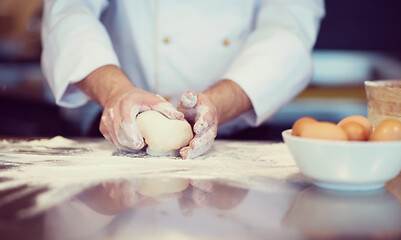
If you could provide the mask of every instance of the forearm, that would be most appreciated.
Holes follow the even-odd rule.
[[[127,76],[123,73],[121,69],[116,66],[112,65],[107,65],[99,68],[89,74],[86,78],[81,81],[76,83],[77,86],[89,96],[93,100],[98,103],[103,107],[112,96],[118,94],[119,91],[129,88],[134,88],[134,85],[130,81]]]
[[[204,93],[216,107],[217,111],[217,117],[219,125],[220,125],[248,111],[252,109],[252,104],[249,98],[239,85],[234,82],[230,80],[221,80],[216,84],[212,87],[204,92]]]

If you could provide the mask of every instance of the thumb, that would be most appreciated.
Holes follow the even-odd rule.
[[[182,96],[179,102],[179,105],[183,108],[194,108],[196,106],[197,102],[197,94],[191,91],[186,91]]]

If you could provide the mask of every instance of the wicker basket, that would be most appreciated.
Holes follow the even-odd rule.
[[[401,121],[401,80],[381,80],[379,81],[365,81],[365,87],[368,103],[368,117],[374,127],[376,127],[379,123],[385,119],[392,118],[397,119]]]

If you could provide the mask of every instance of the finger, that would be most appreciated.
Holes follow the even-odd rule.
[[[211,146],[216,135],[217,129],[216,125],[214,125],[211,127],[206,131],[200,134],[196,135],[195,136],[190,142],[189,146],[181,148],[180,150],[180,154],[183,159],[192,158],[199,156],[206,152]]]
[[[131,141],[126,135],[124,131],[121,127],[120,125],[115,125],[115,129],[114,129],[116,137],[118,144],[122,146],[122,147],[119,148],[126,150],[124,149],[134,149],[134,146]]]
[[[205,104],[199,104],[197,108],[197,115],[193,129],[194,129],[195,134],[199,134],[201,133],[210,126],[216,121],[216,111],[210,108],[212,107]]]
[[[134,106],[127,104],[122,104],[121,107],[121,119],[120,126],[123,131],[129,142],[129,147],[136,150],[142,149],[145,145],[142,135],[137,127],[135,119],[140,110],[141,110],[139,106]]]
[[[217,134],[217,122],[214,122],[214,123],[202,132],[200,134],[196,134],[194,138],[191,141],[188,147],[185,147],[180,150],[180,155],[181,155],[183,159],[192,158],[199,156],[203,154],[210,149],[215,138]]]
[[[212,126],[201,133],[196,135],[195,136],[191,141],[190,140],[189,146],[191,150],[198,148],[200,148],[204,145],[208,144],[209,142],[213,142],[217,134],[217,126],[218,125],[214,124]]]
[[[125,148],[118,142],[115,132],[114,125],[114,111],[111,107],[110,109],[105,109],[102,116],[100,126],[99,124],[99,129],[105,138],[112,142],[117,148],[121,149]]]
[[[159,98],[159,99],[163,101],[167,101],[164,97],[158,94],[155,95]]]
[[[189,155],[190,147],[188,146],[189,147],[184,147],[180,149],[179,153],[180,155],[183,159],[187,159]]]
[[[211,142],[198,148],[192,149],[188,147],[188,149],[183,149],[182,148],[183,152],[180,151],[180,155],[184,158],[182,159],[188,159],[195,158],[203,154],[208,151],[211,147],[213,143],[214,142]]]
[[[101,118],[101,120],[99,126],[99,130],[106,140],[112,143],[113,143],[112,137],[109,135],[109,131],[108,126],[109,128],[110,123],[107,123],[106,117],[103,115]]]
[[[185,117],[190,123],[194,123],[198,113],[197,114],[197,110],[196,106],[198,102],[198,98],[196,93],[190,91],[186,91],[182,96],[178,104],[178,105],[177,109],[183,113]]]
[[[113,143],[113,141],[112,141],[110,136],[107,134],[103,134],[103,137],[108,141],[111,143]]]
[[[121,135],[126,137],[127,143],[126,141],[124,145],[130,148],[135,150],[139,150],[143,148],[145,145],[145,143],[140,132],[137,128],[135,123],[133,122],[129,124],[125,122],[120,122]]]
[[[184,118],[184,114],[183,113],[178,111],[171,103],[167,102],[162,102],[153,106],[152,105],[152,109],[157,111],[161,113],[165,116],[170,119],[174,119],[181,120]]]
[[[120,123],[119,125],[115,124],[115,133],[119,144],[122,145],[122,149],[127,150],[129,150],[128,151],[133,149],[137,150],[136,145],[135,147],[134,143],[126,134]]]
[[[116,141],[118,144],[120,149],[126,150],[129,151],[135,148],[132,142],[128,137],[124,131],[121,126],[121,118],[120,111],[122,109],[118,109],[118,111],[114,111],[115,115],[114,116],[113,124],[114,132],[116,137]]]
[[[197,94],[191,91],[186,91],[182,96],[179,102],[179,105],[184,108],[194,108],[197,103],[198,99],[197,98]]]
[[[177,109],[184,114],[186,120],[190,122],[190,123],[194,123],[197,115],[197,111],[196,108],[192,108],[188,109],[187,108],[183,108],[179,105]]]

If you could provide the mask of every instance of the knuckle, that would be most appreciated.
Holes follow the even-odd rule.
[[[124,107],[129,105],[133,103],[132,102],[130,98],[125,97],[121,99],[120,102],[121,107]]]
[[[107,130],[105,126],[103,125],[105,124],[100,124],[99,126],[99,130],[104,136],[107,132]]]
[[[99,127],[103,127],[107,126],[109,121],[107,117],[106,117],[104,114],[101,118],[100,122]]]

